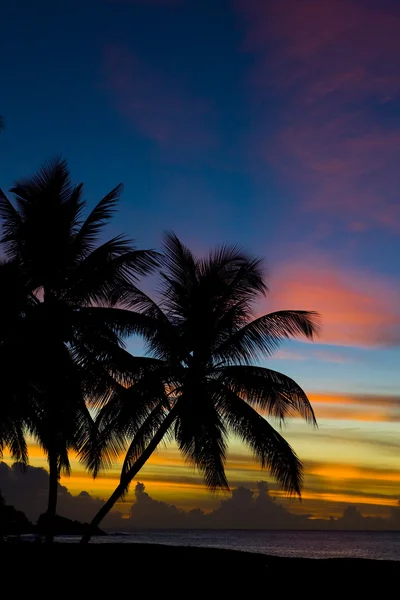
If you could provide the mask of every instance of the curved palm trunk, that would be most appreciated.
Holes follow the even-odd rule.
[[[49,489],[48,502],[45,537],[46,543],[53,543],[54,539],[54,526],[57,504],[58,482],[58,459],[56,453],[51,452],[49,455]]]
[[[93,534],[94,529],[99,526],[104,517],[105,517],[125,491],[127,487],[155,450],[172,424],[176,416],[176,411],[172,409],[159,429],[152,440],[142,454],[131,468],[121,480],[114,492],[92,520],[80,542],[82,544],[87,544],[90,540]]]

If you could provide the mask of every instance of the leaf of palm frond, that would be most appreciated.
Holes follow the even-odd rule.
[[[270,369],[260,367],[241,365],[218,368],[215,373],[216,379],[228,387],[241,398],[265,414],[273,416],[283,421],[288,417],[300,416],[313,425],[317,426],[316,419],[311,405],[304,391],[292,378]]]
[[[59,451],[58,454],[58,470],[59,474],[63,473],[68,476],[70,475],[71,471],[70,461],[69,459],[68,448],[61,446]]]
[[[217,411],[211,403],[206,401],[200,404],[192,402],[190,398],[180,397],[179,402],[180,409],[175,424],[175,438],[182,453],[188,463],[193,465],[202,472],[207,487],[212,490],[229,488],[225,473],[227,443],[225,426]]]
[[[146,314],[120,308],[113,308],[100,306],[94,307],[85,307],[79,310],[79,315],[76,315],[77,321],[83,328],[85,324],[93,330],[98,327],[104,330],[105,328],[121,336],[126,336],[135,334],[140,335],[146,340],[151,340],[156,337],[168,338],[170,336],[172,337],[174,333],[173,329],[168,320],[161,320],[153,318]]]
[[[183,316],[187,310],[187,305],[190,298],[190,293],[198,281],[198,262],[190,250],[171,232],[166,232],[164,242],[164,253],[162,259],[162,270],[160,274],[161,280],[160,290],[163,297],[163,306],[170,314],[174,315]]]
[[[145,357],[132,357],[125,349],[116,348],[111,345],[110,349],[105,348],[103,356],[94,358],[92,354],[87,357],[82,357],[85,361],[84,366],[85,372],[90,371],[85,378],[86,386],[86,398],[91,408],[98,409],[105,405],[108,401],[110,396],[110,392],[118,392],[119,386],[126,388],[138,382],[145,377],[157,377],[162,370],[163,364],[156,359]]]
[[[101,469],[109,469],[126,449],[127,441],[125,437],[115,430],[112,422],[110,422],[100,431],[97,423],[87,434],[86,438],[83,443],[78,454],[80,462],[84,464],[87,469],[95,479]]]
[[[100,468],[109,468],[115,459],[124,451],[129,440],[134,439],[140,429],[157,405],[168,407],[167,395],[163,379],[158,372],[147,371],[138,382],[129,388],[117,386],[108,401],[97,414],[96,421],[97,432],[94,444],[92,439],[88,439],[81,456],[81,460],[86,464],[91,472],[96,476]]]
[[[28,449],[24,431],[25,425],[23,421],[12,418],[6,418],[8,419],[3,419],[0,428],[0,458],[3,454],[3,448],[4,446],[8,447],[13,460],[23,463],[25,466],[28,462]]]
[[[100,307],[86,307],[79,310],[81,317],[78,317],[79,321],[84,329],[90,324],[90,328],[96,332],[97,328],[100,333],[104,328],[108,328],[119,336],[140,335],[145,342],[146,346],[150,349],[152,356],[156,359],[168,360],[170,362],[179,362],[180,353],[182,353],[182,345],[177,328],[173,326],[165,316],[161,318],[154,318],[150,310],[143,313],[118,308]]]
[[[129,310],[134,310],[151,318],[166,322],[168,322],[168,318],[159,305],[146,294],[139,289],[134,284],[126,287],[125,292],[121,293],[118,304],[119,307]]]
[[[32,207],[32,201],[39,201],[43,202],[56,198],[62,203],[67,201],[74,189],[69,176],[69,171],[67,161],[58,157],[56,157],[45,162],[31,177],[19,180],[13,186],[10,191],[15,194],[18,208],[22,217],[28,216],[29,212]]]
[[[165,419],[166,413],[169,409],[169,407],[166,402],[159,402],[145,420],[135,435],[130,444],[125,457],[121,471],[121,475],[120,482],[123,483],[126,475],[131,468],[144,451],[153,438],[156,431],[160,429]],[[128,490],[130,481],[125,488],[125,494]]]
[[[72,447],[78,454],[86,441],[88,434],[92,434],[96,429],[96,425],[88,408],[82,396],[82,400],[78,405],[73,418],[74,425],[73,426],[71,440]]]
[[[115,258],[114,263],[115,268],[119,268],[124,269],[126,276],[130,278],[130,280],[137,281],[139,277],[151,273],[155,268],[159,266],[159,260],[161,255],[156,251],[148,249],[150,250],[133,250]]]
[[[131,438],[135,435],[144,421],[158,404],[169,407],[167,392],[163,377],[162,371],[156,372],[148,371],[133,385],[128,388],[118,386],[109,401],[100,411],[96,421],[101,430],[107,427],[112,423],[113,428],[121,434]]]
[[[104,226],[112,217],[116,211],[123,185],[120,184],[109,192],[95,207],[88,216],[78,231],[73,242],[73,250],[75,255],[80,258],[84,257],[93,250],[101,230]]]
[[[12,259],[16,259],[17,252],[21,241],[20,237],[22,222],[21,218],[18,212],[0,188],[0,218],[2,222],[2,234],[0,241],[7,256]]]
[[[223,284],[225,289],[221,299],[223,304],[227,303],[236,302],[257,294],[263,294],[267,291],[267,287],[264,281],[264,268],[262,259],[258,257],[250,257],[244,250],[238,246],[231,246],[223,245],[210,252],[208,258],[200,261],[198,269],[200,277],[205,277],[208,281],[214,279],[219,285]]]
[[[113,260],[118,257],[130,253],[133,249],[129,240],[122,236],[116,236],[96,248],[80,262],[69,276],[68,285],[68,299],[77,303],[84,304],[96,300],[96,294],[97,288],[106,287],[111,291],[116,282],[121,283],[121,278],[120,269],[114,269]]]
[[[163,248],[164,246],[163,264],[171,277],[180,284],[186,284],[188,279],[195,277],[198,263],[190,249],[183,244],[173,232],[166,232],[164,237]]]
[[[216,386],[215,400],[216,406],[222,418],[234,434],[244,441],[252,450],[263,468],[267,468],[271,474],[289,494],[301,495],[303,476],[303,465],[291,447],[286,441],[268,422],[243,400],[227,387],[221,386]]]
[[[240,330],[233,333],[231,337],[214,350],[215,358],[231,363],[236,362],[240,364],[252,362],[264,354],[271,355],[279,346],[283,340],[300,336],[304,336],[309,339],[313,339],[319,332],[319,316],[317,312],[303,311],[292,311],[288,310],[267,314],[258,318],[243,326]]]
[[[132,250],[129,246],[129,242],[121,237],[117,237],[94,250],[83,260],[75,270],[69,282],[67,293],[68,300],[82,305],[97,304],[103,304],[109,306],[113,306],[125,301],[129,292],[135,293],[136,288],[132,286],[139,276],[150,272],[155,267],[157,260],[157,253],[150,251]]]

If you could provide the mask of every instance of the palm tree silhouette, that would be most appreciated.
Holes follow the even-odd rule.
[[[22,339],[22,332],[20,328],[21,318],[37,301],[27,288],[16,264],[8,261],[2,261],[0,265],[0,284],[3,291],[0,297],[0,360],[2,367],[2,390],[0,408],[0,458],[2,458],[5,447],[9,448],[13,459],[24,465],[28,462],[28,453],[25,435],[26,417],[29,405],[35,390],[31,379],[28,373],[32,372],[33,364],[26,341]]]
[[[267,292],[261,260],[249,256],[236,247],[224,246],[210,253],[207,259],[199,259],[172,234],[168,234],[165,243],[164,267],[161,273],[160,304],[151,306],[143,311],[148,321],[142,332],[147,344],[149,356],[138,359],[136,381],[129,389],[116,390],[109,402],[98,412],[97,421],[101,434],[94,448],[87,444],[83,457],[94,474],[114,456],[125,450],[126,454],[118,486],[90,524],[92,528],[98,525],[115,503],[127,490],[130,482],[166,435],[174,438],[185,459],[203,473],[206,485],[209,489],[228,488],[225,466],[228,433],[233,432],[247,444],[263,468],[267,468],[287,492],[301,495],[303,466],[290,446],[263,416],[268,415],[283,421],[288,417],[299,414],[312,424],[316,424],[314,413],[305,393],[292,379],[280,373],[254,365],[259,358],[271,355],[283,339],[302,335],[312,339],[318,330],[318,315],[312,312],[300,311],[281,311],[255,318],[256,301]],[[90,529],[80,542],[85,544],[90,538]]]
[[[149,272],[157,263],[156,252],[135,249],[132,243],[121,235],[99,244],[99,238],[104,226],[114,214],[121,190],[120,185],[101,200],[85,220],[83,214],[86,204],[83,198],[83,185],[72,185],[65,160],[58,159],[43,166],[32,178],[17,182],[12,190],[16,200],[16,208],[0,190],[0,214],[3,224],[2,249],[9,262],[16,267],[26,298],[20,301],[26,306],[15,315],[15,336],[7,336],[4,331],[0,347],[2,352],[15,359],[14,372],[22,365],[20,372],[21,384],[16,386],[16,403],[23,412],[23,424],[47,454],[49,466],[49,491],[46,540],[52,543],[54,517],[56,513],[58,481],[62,471],[69,472],[69,450],[79,451],[84,441],[95,433],[86,401],[106,397],[118,382],[129,383],[129,375],[125,371],[126,358],[130,356],[123,348],[123,337],[131,331],[125,320],[130,308],[144,296],[136,286],[138,277]],[[16,448],[15,456],[27,452],[21,437],[21,449]],[[25,349],[19,362],[17,350]]]

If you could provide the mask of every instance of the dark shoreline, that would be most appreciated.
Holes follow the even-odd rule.
[[[10,561],[19,560],[23,557],[30,561],[41,561],[50,555],[57,559],[72,559],[77,562],[81,556],[87,559],[102,560],[106,559],[109,564],[120,559],[133,560],[135,564],[153,562],[164,564],[179,561],[195,564],[199,562],[219,563],[223,562],[238,563],[256,571],[270,568],[274,570],[299,568],[303,571],[314,571],[345,572],[349,571],[353,572],[361,570],[369,574],[395,572],[400,575],[400,561],[348,558],[331,558],[321,559],[280,556],[217,548],[188,546],[179,546],[145,543],[132,543],[92,544],[85,546],[73,543],[65,543],[59,542],[50,547],[43,544],[30,543],[14,544],[4,544],[2,555],[6,562]]]
[[[24,592],[31,597],[34,590],[49,589],[42,597],[56,600],[62,598],[99,598],[135,596],[139,595],[139,599],[158,597],[190,600],[203,597],[207,600],[218,598],[230,600],[264,597],[273,594],[285,599],[292,595],[321,598],[391,597],[398,584],[400,572],[400,562],[349,558],[315,559],[280,557],[225,549],[131,543],[93,544],[83,546],[73,543],[57,543],[52,546],[28,544],[5,544],[1,549],[1,563],[4,583],[10,580],[20,595]]]

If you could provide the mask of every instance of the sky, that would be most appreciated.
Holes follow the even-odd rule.
[[[107,233],[126,232],[142,248],[161,248],[162,231],[172,229],[199,254],[222,242],[237,243],[266,258],[270,291],[259,312],[288,308],[314,310],[322,314],[322,333],[315,343],[287,342],[272,359],[260,363],[292,376],[308,392],[320,424],[317,431],[295,419],[283,431],[306,466],[303,502],[288,502],[237,440],[231,441],[227,472],[232,489],[241,486],[255,491],[259,480],[269,480],[271,493],[294,513],[320,518],[339,517],[349,504],[366,516],[389,517],[400,497],[400,173],[400,5],[397,0],[107,0],[6,0],[2,9],[3,32],[0,41],[0,114],[4,115],[6,127],[0,138],[0,186],[7,191],[16,179],[32,174],[45,160],[59,154],[68,159],[74,182],[84,181],[89,207],[121,181],[125,184],[119,212]],[[187,511],[197,507],[207,512],[214,511],[225,497],[207,492],[198,473],[184,465],[175,446],[167,446],[154,455],[139,476],[151,497]],[[119,464],[93,482],[73,458],[73,475],[61,481],[75,497],[83,490],[95,497],[106,498],[116,484]],[[46,466],[39,448],[31,445],[31,465]],[[116,507],[126,516],[134,498],[134,484],[127,500]],[[129,347],[135,353],[139,342],[132,340]]]

